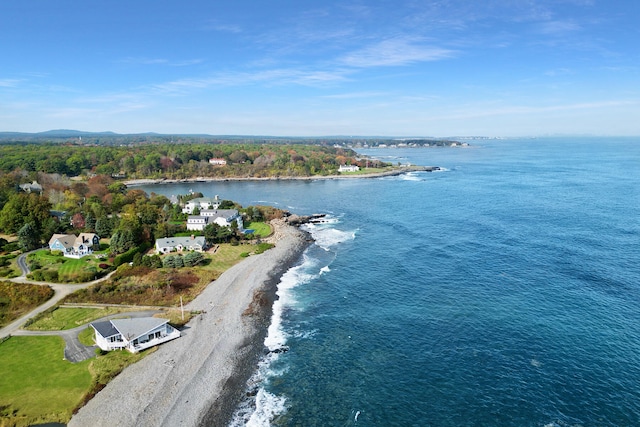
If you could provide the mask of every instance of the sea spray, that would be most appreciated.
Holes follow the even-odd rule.
[[[230,423],[230,427],[250,426],[255,427],[263,427],[270,426],[272,421],[286,412],[286,396],[279,396],[267,390],[270,381],[283,375],[288,367],[277,363],[281,356],[289,350],[287,343],[289,336],[311,340],[316,330],[304,330],[288,329],[283,325],[289,310],[305,310],[296,298],[295,288],[331,271],[329,265],[335,258],[332,248],[340,243],[355,239],[356,231],[342,231],[335,228],[336,220],[328,223],[304,225],[304,229],[312,235],[315,243],[304,254],[300,264],[289,269],[282,277],[276,291],[277,299],[273,305],[273,311],[270,325],[264,342],[267,352],[261,359],[255,372],[247,383],[246,399],[239,405]]]
[[[292,290],[301,284],[309,281],[318,275],[320,269],[317,265],[317,260],[309,257],[305,253],[301,264],[291,268],[282,277],[276,293],[279,298],[274,302],[271,322],[264,343],[268,353],[261,358],[257,370],[249,380],[247,386],[247,399],[240,404],[233,417],[230,426],[235,427],[250,425],[255,427],[262,426],[269,426],[271,421],[286,410],[285,403],[287,398],[270,393],[264,388],[271,378],[280,376],[283,372],[273,368],[280,355],[288,350],[286,346],[288,335],[282,326],[283,317],[287,310],[294,309],[297,304]],[[307,271],[318,271],[315,276]]]

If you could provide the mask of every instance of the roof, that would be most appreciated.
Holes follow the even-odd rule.
[[[201,216],[209,217],[214,219],[219,218],[223,218],[227,220],[230,220],[238,216],[238,211],[235,209],[210,209],[208,210],[203,210],[200,212]]]
[[[94,233],[80,233],[78,237],[82,243],[93,243],[93,238],[98,236]]]
[[[179,245],[186,246],[198,245],[203,246],[205,245],[205,236],[186,236],[184,237],[173,237],[157,239],[156,242],[156,248],[167,247],[174,247]]]
[[[106,338],[119,334],[119,331],[114,327],[110,321],[102,321],[100,322],[94,322],[89,324],[103,337]]]
[[[205,197],[195,198],[188,201],[187,204],[189,203],[196,204],[204,203],[215,204],[220,204],[221,200],[219,198],[216,194],[215,198]]]
[[[49,245],[53,244],[56,240],[60,242],[64,247],[68,249],[73,247],[73,245],[76,239],[76,235],[62,234],[54,234],[49,241]]]
[[[122,337],[128,341],[135,339],[151,331],[152,330],[169,322],[169,319],[164,319],[149,317],[145,317],[143,318],[117,319],[113,319],[110,321],[117,330],[121,333]]]

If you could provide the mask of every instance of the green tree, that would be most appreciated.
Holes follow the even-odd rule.
[[[180,268],[184,266],[183,258],[181,256],[177,255],[168,255],[163,259],[162,263],[163,267],[168,268]]]
[[[36,249],[40,246],[40,238],[38,233],[36,229],[29,223],[27,223],[22,226],[18,232],[18,239],[20,247],[23,252],[27,252]]]
[[[186,267],[190,267],[194,266],[198,264],[204,260],[204,256],[202,253],[198,252],[189,252],[184,256],[183,260],[184,264]]]
[[[139,266],[143,264],[142,260],[143,258],[142,254],[138,252],[133,256],[133,258],[132,262],[133,266]]]
[[[218,232],[220,228],[219,224],[214,223],[213,223],[206,225],[203,231],[207,244],[210,245],[214,243],[218,242]]]
[[[106,217],[96,219],[95,226],[96,234],[103,238],[107,238],[112,235],[113,227],[113,219]]]

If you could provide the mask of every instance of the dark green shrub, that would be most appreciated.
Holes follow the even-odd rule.
[[[8,252],[13,252],[19,249],[20,249],[19,243],[17,242],[13,242],[6,244],[2,247],[3,251]]]
[[[57,282],[58,280],[58,272],[54,270],[46,270],[42,271],[42,280],[49,282]]]

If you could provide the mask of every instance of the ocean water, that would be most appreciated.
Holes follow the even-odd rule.
[[[307,182],[233,182],[143,186],[144,190],[169,195],[197,191],[246,204],[272,204],[301,214],[327,213],[335,222],[307,227],[317,241],[282,279],[273,319],[265,344],[270,348],[288,350],[266,355],[249,386],[259,391],[239,408],[232,426],[640,426],[640,138],[543,138],[539,139],[470,141],[469,148],[372,149],[361,152],[390,161],[443,167],[444,171],[385,178]]]

